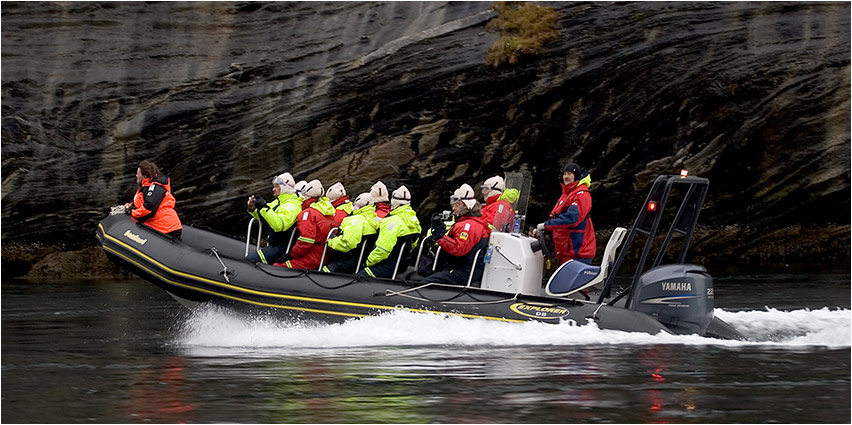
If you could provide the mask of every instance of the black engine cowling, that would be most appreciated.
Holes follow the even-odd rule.
[[[677,334],[703,334],[714,317],[714,292],[712,278],[703,266],[688,264],[674,264],[661,266],[647,271],[640,277],[631,299],[629,308],[652,316]]]

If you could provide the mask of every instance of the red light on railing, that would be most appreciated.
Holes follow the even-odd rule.
[[[681,170],[681,177],[686,177],[688,175],[688,171],[684,169],[685,170]]]
[[[657,206],[656,202],[654,201],[649,201],[647,205],[647,208],[648,212],[653,212],[656,210]]]

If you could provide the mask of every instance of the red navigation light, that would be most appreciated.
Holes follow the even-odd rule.
[[[656,209],[657,205],[655,201],[649,201],[647,205],[647,208],[648,212],[654,212]]]
[[[682,178],[687,176],[688,175],[688,171],[684,169],[685,170],[681,170],[681,176]]]

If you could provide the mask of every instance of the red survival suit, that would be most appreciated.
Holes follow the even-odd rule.
[[[349,196],[343,196],[332,202],[332,205],[335,209],[333,220],[333,227],[339,228],[344,218],[353,213],[353,207],[349,200]]]
[[[165,176],[157,176],[152,179],[147,178],[143,179],[134,196],[131,214],[137,221],[146,225],[161,233],[166,234],[182,229],[182,225],[175,210],[175,199],[170,190],[170,179]]]
[[[296,223],[299,236],[290,253],[291,258],[284,262],[274,263],[275,266],[304,269],[319,269],[324,246],[329,232],[333,226],[334,209],[326,197],[319,201],[315,198],[308,198],[303,203],[303,209],[299,214]]]
[[[466,285],[478,249],[482,249],[478,258],[472,282],[481,280],[484,268],[484,257],[491,231],[488,224],[483,218],[467,215],[460,218],[450,229],[448,233],[436,242],[447,255],[440,260],[443,264],[443,269],[427,277],[423,282],[436,282],[459,285]]]
[[[561,263],[574,259],[582,259],[590,261],[596,255],[596,240],[593,225],[589,213],[592,207],[592,199],[588,189],[590,178],[587,173],[583,178],[568,185],[562,184],[562,194],[550,215],[550,219],[545,222],[545,229],[553,232],[553,238],[557,257]]]
[[[486,199],[486,204],[481,209],[481,213],[482,217],[487,223],[491,224],[495,231],[501,232],[505,231],[504,226],[509,223],[512,223],[514,218],[514,212],[511,203],[504,199],[500,199],[503,194],[498,192]]]

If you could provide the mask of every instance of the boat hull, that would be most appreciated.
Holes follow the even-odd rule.
[[[668,328],[649,315],[620,307],[568,299],[503,293],[479,288],[376,278],[284,268],[261,264],[253,264],[244,260],[245,243],[217,233],[184,225],[182,241],[172,240],[142,225],[125,215],[112,215],[99,224],[96,235],[108,257],[117,264],[164,289],[184,305],[192,307],[202,303],[211,303],[247,314],[271,314],[289,320],[317,320],[327,322],[337,322],[399,310],[422,313],[454,315],[467,318],[509,322],[535,321],[584,325],[594,321],[600,328],[650,333],[671,332]]]

